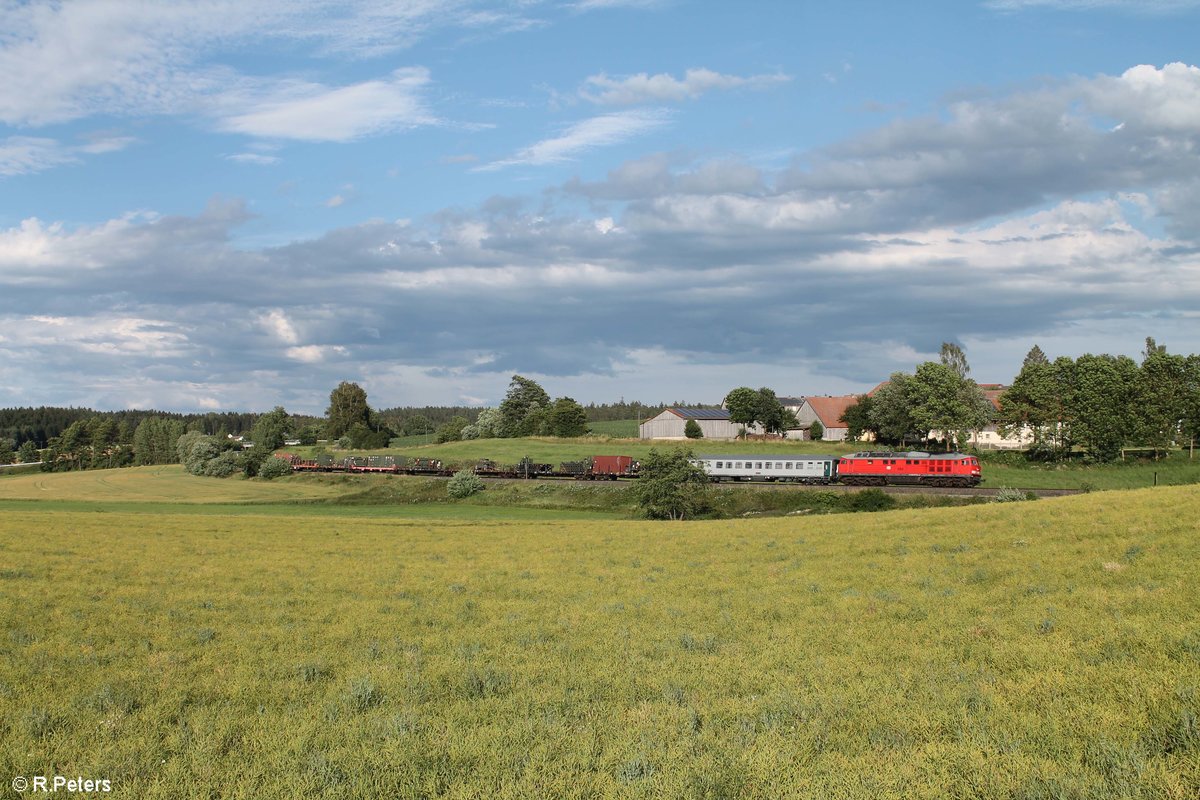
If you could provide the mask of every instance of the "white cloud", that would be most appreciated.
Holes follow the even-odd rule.
[[[436,29],[488,27],[492,32],[527,28],[521,7],[480,12],[484,0],[414,0],[347,4],[333,0],[212,0],[164,3],[157,0],[93,0],[65,3],[27,3],[5,0],[0,5],[4,20],[0,38],[0,122],[15,126],[38,126],[69,121],[94,114],[145,115],[201,113],[230,87],[276,80],[269,77],[253,81],[209,58],[233,45],[249,42],[261,47],[274,41],[307,44],[326,54],[355,58],[370,58],[410,46]],[[320,139],[340,140],[387,127],[398,118],[396,104],[404,100],[383,81],[325,91],[328,107],[352,110],[357,121],[344,128],[322,124],[332,132]],[[288,114],[307,119],[303,102],[318,99],[309,95],[272,109],[247,110],[242,125],[266,127],[272,136],[288,136]],[[385,120],[371,119],[359,105],[368,95],[386,104]]]
[[[224,131],[269,138],[344,142],[370,135],[436,123],[435,119],[425,107],[419,91],[429,82],[429,72],[421,67],[396,70],[390,78],[334,88],[303,82],[290,82],[269,88],[265,96],[253,98],[234,96],[221,100],[223,105],[245,106],[244,110],[223,114],[219,124]]]
[[[278,164],[282,161],[279,157],[257,153],[239,153],[225,156],[225,159],[239,163],[267,166]]]
[[[328,208],[334,208],[342,206],[346,202],[346,198],[340,194],[336,194],[325,201],[324,205]]]
[[[79,160],[55,139],[32,137],[10,137],[0,141],[0,176],[11,176],[38,172]]]
[[[295,344],[299,341],[299,337],[292,323],[281,309],[274,309],[258,318],[262,327],[282,342],[289,344]]]
[[[669,114],[662,110],[631,110],[589,118],[568,127],[561,135],[540,141],[520,151],[511,158],[495,161],[477,168],[478,171],[493,170],[516,165],[543,165],[568,161],[586,151],[597,147],[615,145],[657,129],[668,123]]]
[[[288,348],[285,353],[288,358],[307,364],[313,364],[321,362],[331,356],[344,355],[348,352],[345,347],[339,346],[306,345]]]
[[[616,80],[604,74],[588,77],[579,92],[580,96],[592,102],[605,105],[631,105],[651,103],[677,102],[696,98],[709,91],[740,88],[761,89],[772,87],[791,80],[790,76],[777,73],[744,77],[722,74],[703,68],[687,70],[681,80],[665,73],[653,75],[641,73]]]
[[[1085,96],[1091,109],[1098,113],[1121,119],[1120,127],[1152,128],[1164,131],[1187,132],[1200,132],[1200,67],[1173,62],[1160,68],[1148,65],[1139,65],[1126,70],[1120,77],[1100,76],[1085,83]]]

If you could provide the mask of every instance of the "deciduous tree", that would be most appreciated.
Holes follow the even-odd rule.
[[[329,406],[326,412],[326,438],[333,440],[339,438],[358,422],[370,427],[371,410],[367,402],[367,394],[358,384],[342,381],[331,393]]]
[[[676,449],[666,452],[655,449],[641,461],[640,476],[636,486],[632,490],[643,515],[652,519],[684,520],[706,511],[710,506],[709,490],[710,482],[702,468],[693,463],[694,455],[690,449]]]

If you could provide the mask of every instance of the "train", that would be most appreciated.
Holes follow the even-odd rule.
[[[964,488],[977,486],[983,479],[979,458],[965,453],[891,452],[865,451],[841,456],[805,454],[699,455],[692,460],[714,482],[796,483],[806,485],[840,484],[858,486],[913,485],[945,488]],[[514,464],[502,464],[490,459],[480,459],[471,468],[476,475],[489,478],[530,479],[619,480],[640,477],[640,462],[628,455],[600,455],[555,465],[533,461],[527,457]],[[447,465],[438,459],[386,455],[345,457],[339,460],[326,453],[308,458],[288,453],[280,453],[276,456],[287,461],[295,472],[338,472],[449,476],[462,467]]]

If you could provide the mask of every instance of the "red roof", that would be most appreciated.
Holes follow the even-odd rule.
[[[827,429],[833,427],[845,427],[845,423],[840,421],[842,414],[850,407],[856,404],[858,399],[856,395],[846,395],[831,397],[807,397],[806,400],[822,424]]]

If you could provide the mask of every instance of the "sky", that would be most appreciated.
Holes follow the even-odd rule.
[[[1034,343],[1052,357],[1104,352],[1138,357],[1148,335],[1177,353],[1200,349],[1200,0],[948,0],[922,3],[686,0],[366,0],[271,0],[0,2],[0,380],[0,407],[48,405],[186,411],[271,409],[321,414],[340,380],[362,384],[373,407],[498,404],[515,373],[580,402],[718,402],[734,386],[771,387],[781,396],[857,393],[958,343],[980,383],[1010,382]]]

